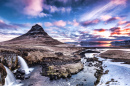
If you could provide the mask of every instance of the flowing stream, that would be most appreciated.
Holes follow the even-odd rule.
[[[35,86],[130,86],[129,80],[130,78],[130,65],[128,64],[122,64],[122,62],[112,62],[111,59],[104,59],[100,57],[96,56],[99,54],[95,55],[97,53],[85,53],[84,57],[81,60],[81,61],[84,65],[84,69],[78,73],[74,75],[70,78],[54,80],[51,81],[49,78],[50,77],[42,76],[41,77],[40,70],[41,72],[41,68],[40,66],[36,66],[29,79],[22,81],[25,85],[26,86],[30,86],[28,85]],[[108,49],[103,49],[102,52],[106,51]],[[94,60],[94,56],[95,56],[98,60]],[[100,73],[101,72],[103,73]]]
[[[50,80],[49,77],[43,76],[40,75],[41,67],[38,66],[34,68],[34,71],[32,73],[30,78],[26,80],[23,81],[23,82],[26,86],[30,85],[35,86],[94,86],[97,79],[97,77],[95,75],[97,70],[100,70],[100,67],[98,66],[96,66],[96,64],[100,64],[101,67],[101,64],[97,61],[88,61],[88,58],[91,57],[91,58],[93,57],[93,53],[89,53],[91,54],[86,54],[85,57],[82,58],[81,61],[84,65],[84,69],[78,73],[73,75],[72,76],[71,78],[61,79],[63,78],[56,80]]]

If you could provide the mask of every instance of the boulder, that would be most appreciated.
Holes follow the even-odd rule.
[[[46,72],[44,68],[43,67],[42,75],[46,75],[45,74],[50,77],[51,81],[53,79],[64,78],[71,77],[71,75],[77,73],[81,70],[83,69],[83,64],[80,62],[76,63],[72,63],[63,65],[54,65],[48,66],[48,68],[45,68],[49,70],[47,71]]]

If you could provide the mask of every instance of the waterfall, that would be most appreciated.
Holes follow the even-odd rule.
[[[5,79],[5,85],[3,86],[22,86],[24,84],[19,84],[17,83],[15,78],[13,74],[10,70],[11,69],[9,69],[5,66],[4,66],[6,70],[7,74],[7,75]]]
[[[4,66],[7,72],[7,75],[5,79],[5,86],[10,86],[14,84],[15,82],[16,84],[16,80],[12,72],[5,66]]]
[[[28,66],[25,60],[20,56],[18,56],[18,60],[20,65],[20,69],[25,71],[26,74],[29,74],[33,69],[28,67]]]

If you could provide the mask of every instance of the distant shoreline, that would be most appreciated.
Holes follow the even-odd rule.
[[[104,52],[99,55],[100,57],[108,59],[112,59],[113,62],[124,62],[126,64],[130,64],[130,50],[125,48],[120,49],[119,50],[117,49],[111,49]]]

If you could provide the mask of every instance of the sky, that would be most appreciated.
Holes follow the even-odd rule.
[[[88,41],[105,43],[109,43],[113,41],[115,41],[130,40],[130,0],[0,0],[0,42],[12,39],[13,38],[17,37],[27,32],[33,25],[37,24],[41,25],[48,34],[54,38],[60,41],[65,42],[73,42]]]

